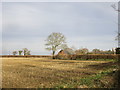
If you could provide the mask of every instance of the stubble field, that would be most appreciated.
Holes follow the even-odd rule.
[[[5,88],[88,88],[110,87],[115,87],[116,83],[116,77],[115,77],[117,69],[117,63],[112,61],[97,61],[73,60],[55,60],[47,58],[31,58],[33,57],[27,58],[21,58],[23,57],[15,58],[16,57],[8,58],[7,57],[2,59],[2,87]]]

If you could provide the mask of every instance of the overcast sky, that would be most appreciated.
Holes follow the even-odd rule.
[[[12,54],[12,51],[16,50],[20,50],[24,48],[28,48],[31,52],[31,54],[38,54],[45,55],[50,54],[52,53],[46,50],[45,49],[45,41],[48,36],[49,35],[53,32],[61,32],[66,37],[66,41],[69,47],[73,47],[73,45],[76,49],[83,48],[87,48],[90,50],[96,48],[104,50],[108,50],[117,47],[117,41],[115,41],[115,36],[117,35],[118,27],[117,23],[118,17],[117,12],[115,12],[111,6],[112,2],[108,2],[104,3],[100,2],[65,2],[59,2],[61,3],[55,2],[15,2],[17,3],[11,2],[3,2],[2,5],[2,19],[3,29],[2,33],[3,45],[3,53],[1,54]]]

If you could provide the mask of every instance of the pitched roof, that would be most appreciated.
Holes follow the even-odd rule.
[[[69,54],[70,55],[75,54],[75,53],[72,49],[68,48],[65,49],[60,51],[59,53],[63,51],[65,54]]]

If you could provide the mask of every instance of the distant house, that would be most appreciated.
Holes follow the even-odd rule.
[[[58,55],[74,55],[75,53],[72,49],[68,48],[65,49],[60,51],[59,51]]]

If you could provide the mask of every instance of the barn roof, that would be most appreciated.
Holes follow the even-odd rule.
[[[60,51],[59,53],[63,51],[65,55],[66,54],[67,54],[71,55],[76,53],[70,48],[66,48],[66,49]]]

